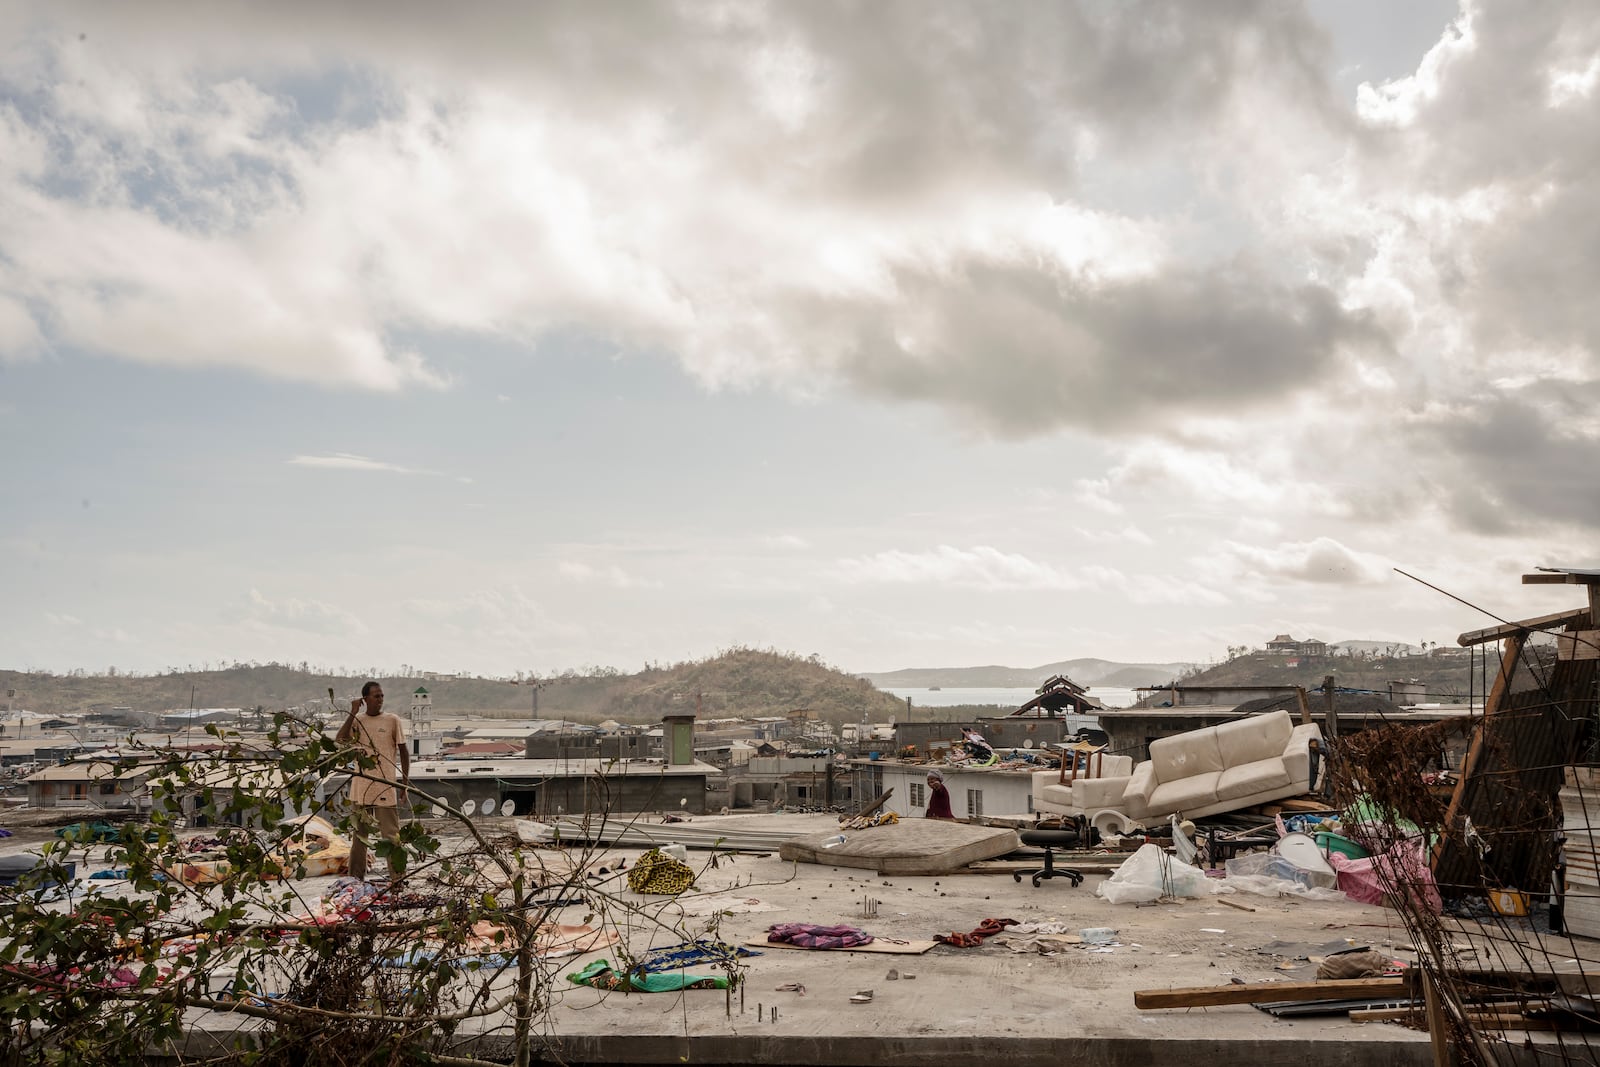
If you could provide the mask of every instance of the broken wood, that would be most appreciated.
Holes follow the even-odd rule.
[[[1401,1008],[1359,1009],[1352,1010],[1347,1014],[1352,1022],[1373,1022],[1406,1021],[1415,1019],[1418,1013],[1416,1007]]]
[[[1267,983],[1135,991],[1135,1007],[1142,1009],[1181,1008],[1266,1003],[1329,1000],[1391,998],[1410,995],[1410,985],[1404,977],[1316,981],[1305,983]]]
[[[876,799],[845,821],[853,821],[874,814],[887,802],[894,791],[892,787],[878,795]]]
[[[1496,641],[1521,633],[1525,634],[1529,631],[1548,630],[1574,624],[1585,624],[1591,619],[1591,610],[1587,607],[1552,614],[1461,634],[1457,640],[1459,646],[1464,647]]]
[[[1243,911],[1255,913],[1255,908],[1232,901],[1225,898],[1217,898],[1218,903]]]
[[[1432,975],[1424,970],[1421,975],[1428,1029],[1435,1067],[1453,1067],[1454,1059],[1450,1045],[1447,1018]]]

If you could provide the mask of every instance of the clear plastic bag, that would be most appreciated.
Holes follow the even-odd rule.
[[[1213,895],[1217,892],[1217,884],[1208,879],[1204,872],[1167,854],[1158,845],[1146,844],[1133,854],[1111,875],[1097,887],[1096,894],[1112,903],[1136,903],[1154,901],[1166,897],[1197,897]]]

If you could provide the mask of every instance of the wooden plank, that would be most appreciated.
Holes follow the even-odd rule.
[[[1489,718],[1500,711],[1520,660],[1526,639],[1526,633],[1518,632],[1507,637],[1499,671],[1484,704],[1484,722],[1479,724],[1470,743],[1447,808],[1444,827],[1455,827],[1465,795],[1467,785],[1480,759]],[[1443,835],[1433,851],[1431,860],[1436,864],[1444,849],[1445,841]]]
[[[1404,1008],[1356,1009],[1349,1012],[1348,1016],[1352,1022],[1370,1022],[1403,1021],[1410,1020],[1416,1017],[1418,1012],[1416,1007]]]
[[[1558,659],[1566,660],[1600,659],[1600,630],[1582,629],[1556,635]]]
[[[1425,1004],[1429,1036],[1433,1055],[1434,1067],[1453,1067],[1447,1022],[1441,999],[1431,974],[1424,970],[1421,977]]]
[[[1464,647],[1496,641],[1529,631],[1554,629],[1566,625],[1588,623],[1591,617],[1590,609],[1585,607],[1464,633],[1458,636],[1458,645]]]
[[[1135,991],[1135,1007],[1143,1009],[1181,1008],[1300,1001],[1385,998],[1407,995],[1409,986],[1405,977],[1316,981],[1305,983],[1266,983]]]

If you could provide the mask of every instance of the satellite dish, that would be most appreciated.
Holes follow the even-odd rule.
[[[476,802],[469,799],[462,804],[461,811],[464,816],[470,817],[476,812]]]
[[[485,799],[480,803],[479,810],[479,819],[486,819],[494,814],[494,807],[492,799]]]
[[[431,812],[432,816],[436,818],[442,818],[448,816],[448,808],[442,803],[437,802],[432,805]]]
[[[501,805],[499,810],[500,816],[507,817],[513,815],[515,811],[515,802],[510,799],[506,799]]]
[[[1023,744],[1024,749],[1031,749],[1033,746],[1033,741],[1030,737],[1030,739],[1024,739]]]

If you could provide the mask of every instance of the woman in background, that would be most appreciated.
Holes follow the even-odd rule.
[[[944,783],[942,773],[937,770],[930,770],[927,775],[929,794],[926,817],[936,819],[954,820],[948,790]]]

